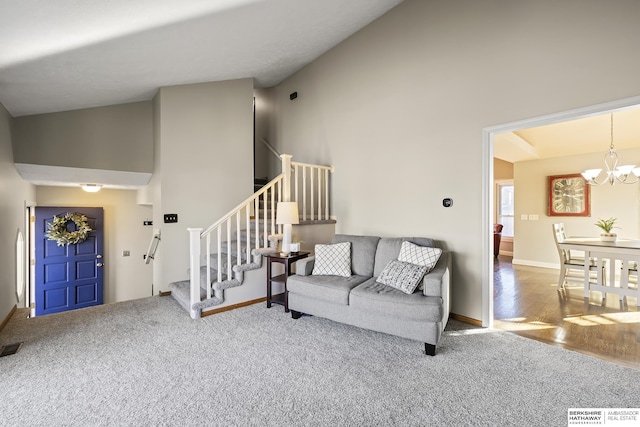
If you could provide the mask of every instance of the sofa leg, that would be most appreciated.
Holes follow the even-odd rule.
[[[433,356],[435,356],[436,352],[436,346],[428,343],[425,343],[425,351],[426,355]]]
[[[293,319],[299,319],[302,315],[302,313],[294,310],[289,310],[291,311],[291,315]]]

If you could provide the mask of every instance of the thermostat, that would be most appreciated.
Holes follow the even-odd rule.
[[[442,203],[444,207],[451,207],[453,203],[452,199],[450,198],[445,198]]]

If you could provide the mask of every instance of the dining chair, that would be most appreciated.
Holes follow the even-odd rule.
[[[558,245],[566,239],[565,229],[563,223],[555,223],[553,226],[555,244],[559,254],[560,262],[560,273],[558,285],[558,289],[563,289],[565,282],[579,282],[584,284],[584,257],[579,257],[573,254],[568,250],[563,249]],[[590,280],[597,280],[597,273],[598,267],[595,259],[589,259]],[[606,276],[603,264],[602,279],[604,284]]]
[[[620,268],[619,272],[620,276],[619,285],[623,290],[632,291],[635,295],[631,294],[636,298],[636,305],[640,308],[640,289],[638,286],[638,265],[637,261],[631,260],[627,257],[620,259],[620,262],[615,264]],[[620,292],[619,297],[621,304],[625,301],[628,294]]]
[[[637,297],[636,305],[640,307],[640,289],[638,277],[638,263],[634,261],[630,262],[627,270],[628,278],[628,287],[633,289],[635,288],[637,294],[636,299]]]

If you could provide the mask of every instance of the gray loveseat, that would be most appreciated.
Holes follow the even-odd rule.
[[[450,308],[450,254],[444,250],[433,270],[424,275],[421,288],[409,294],[377,282],[377,278],[390,261],[397,259],[403,241],[409,241],[420,246],[434,247],[433,239],[426,238],[383,238],[371,236],[335,235],[331,243],[351,242],[351,262],[352,276],[312,275],[315,257],[310,257],[297,262],[295,274],[287,279],[288,305],[294,319],[298,319],[304,313],[363,328],[424,342],[426,354],[433,356],[448,320]]]

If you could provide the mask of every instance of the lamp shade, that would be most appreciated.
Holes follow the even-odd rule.
[[[297,202],[280,202],[277,204],[276,219],[276,224],[280,225],[289,224],[299,224],[298,206]]]

